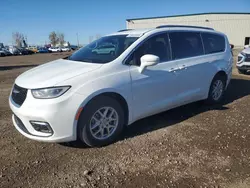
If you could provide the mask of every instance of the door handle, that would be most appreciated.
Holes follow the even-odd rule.
[[[178,70],[180,70],[180,68],[172,68],[168,71],[170,72],[174,72]]]
[[[183,69],[187,69],[186,65],[183,65],[178,69],[182,70]]]

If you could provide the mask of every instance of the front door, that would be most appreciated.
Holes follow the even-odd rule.
[[[177,96],[178,86],[180,83],[178,81],[178,71],[179,67],[176,63],[170,60],[170,53],[169,42],[167,33],[163,33],[152,37],[144,42],[132,55],[130,61],[131,66],[130,67],[132,93],[133,97],[133,111],[134,119],[139,119],[168,109],[174,106],[178,103]],[[140,62],[140,58],[146,54],[152,54],[158,56],[160,59],[160,63],[154,66],[146,67],[140,74],[139,70]]]

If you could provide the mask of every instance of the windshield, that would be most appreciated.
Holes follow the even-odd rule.
[[[109,36],[103,37],[93,42],[82,48],[68,57],[69,60],[86,62],[101,63],[107,63],[112,61],[118,57],[132,44],[139,38],[137,37],[131,37],[128,35],[115,35],[113,36]]]

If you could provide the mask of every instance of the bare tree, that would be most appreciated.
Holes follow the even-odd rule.
[[[63,46],[65,42],[64,38],[64,34],[63,33],[59,33],[58,36],[58,41],[61,47],[62,46]]]
[[[49,36],[50,44],[51,42],[52,46],[56,46],[56,45],[58,42],[58,37],[55,31],[54,31],[50,33]]]
[[[14,32],[12,35],[13,40],[17,47],[21,47],[22,45],[23,40],[24,42],[24,35],[23,34],[18,32]]]

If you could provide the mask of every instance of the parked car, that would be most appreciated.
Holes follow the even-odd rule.
[[[5,49],[2,50],[4,51],[6,56],[12,56],[12,54],[9,50]]]
[[[13,54],[11,52],[4,48],[2,48],[1,50],[0,48],[1,53],[5,54],[3,55],[6,56],[11,56]]]
[[[49,50],[46,48],[38,48],[38,53],[49,53]]]
[[[5,51],[4,51],[0,49],[0,57],[5,57],[6,55]]]
[[[61,51],[64,52],[70,52],[71,50],[71,48],[69,47],[61,47]]]
[[[112,143],[118,138],[124,127],[142,118],[189,103],[205,99],[209,103],[221,103],[232,75],[233,59],[229,43],[226,35],[209,28],[190,26],[161,26],[154,29],[121,31],[101,38],[80,49],[67,58],[56,60],[30,70],[19,76],[15,81],[9,100],[10,107],[13,112],[13,124],[19,132],[30,139],[49,142],[66,142],[78,139],[90,146],[102,146]],[[112,43],[115,48],[115,54],[103,54],[93,53],[94,49],[102,50],[106,43]]]
[[[18,48],[14,46],[9,46],[9,52],[13,54],[11,55],[22,55],[22,54]]]
[[[24,48],[18,48],[19,52],[20,50],[21,55],[29,55],[30,53],[31,52]]]
[[[59,47],[51,47],[47,50],[50,52],[62,52],[61,48]]]
[[[35,52],[31,50],[26,48],[27,51],[29,55],[31,55],[35,53]]]
[[[115,52],[115,46],[111,44],[106,44],[104,45],[99,47],[92,50],[93,53],[102,54],[114,54]]]
[[[248,48],[244,49],[239,55],[238,53],[238,60],[236,64],[236,66],[238,70],[239,73],[242,74],[246,74],[249,69],[250,71],[250,48]]]
[[[35,53],[39,52],[38,51],[38,48],[35,46],[30,46],[27,48]]]

